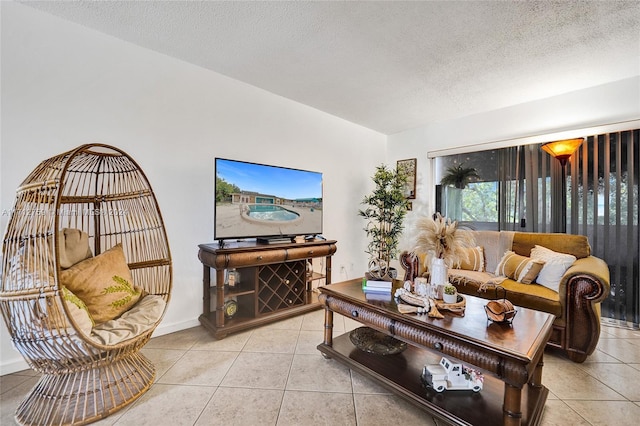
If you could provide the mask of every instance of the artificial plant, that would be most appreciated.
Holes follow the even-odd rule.
[[[403,221],[408,209],[408,203],[404,193],[407,176],[401,169],[391,169],[383,164],[376,168],[376,172],[372,178],[375,185],[373,192],[365,197],[361,203],[368,207],[359,211],[359,215],[366,219],[367,223],[364,229],[370,239],[366,252],[370,255],[369,268],[369,274],[375,279],[389,279],[389,271],[391,259],[394,259],[397,254],[399,239],[403,229]]]
[[[472,167],[464,167],[464,164],[460,164],[456,166],[452,166],[448,168],[446,173],[441,180],[441,185],[446,186],[454,186],[455,188],[464,189],[468,183],[470,183],[471,179],[479,179],[480,177],[478,174],[476,169]]]

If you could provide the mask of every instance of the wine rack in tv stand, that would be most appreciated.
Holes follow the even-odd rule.
[[[228,334],[308,312],[321,308],[314,290],[314,284],[323,280],[326,285],[331,283],[331,256],[336,252],[336,240],[320,240],[301,243],[289,243],[264,245],[253,242],[241,242],[229,244],[220,247],[217,243],[199,245],[199,258],[203,265],[203,312],[199,319],[202,325],[212,332],[216,338],[223,338]],[[238,311],[231,318],[225,317],[225,303],[235,299]],[[224,283],[230,269],[237,273],[237,284],[232,287]],[[323,271],[308,270],[307,263],[313,261],[324,263]],[[215,281],[213,286],[211,273],[211,269],[215,270]],[[215,299],[215,309],[212,309],[212,294]]]

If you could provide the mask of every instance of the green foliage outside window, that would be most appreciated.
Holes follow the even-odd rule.
[[[226,182],[225,180],[217,176],[216,177],[216,186],[215,184],[216,191],[215,198],[216,202],[231,202],[231,194],[240,192],[240,188],[237,185]]]

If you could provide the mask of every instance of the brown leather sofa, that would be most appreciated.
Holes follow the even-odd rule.
[[[521,256],[530,256],[531,250],[536,244],[557,252],[571,254],[577,259],[566,271],[560,280],[557,292],[538,283],[524,284],[508,278],[497,284],[506,290],[506,296],[514,305],[543,311],[556,315],[552,333],[547,344],[565,351],[569,359],[575,362],[582,362],[595,350],[600,334],[600,303],[608,296],[610,288],[608,266],[604,261],[591,255],[591,250],[587,237],[578,235],[498,231],[471,231],[474,235],[477,246],[483,247],[487,272],[472,272],[449,269],[449,281],[455,285],[460,293],[478,296],[487,299],[504,298],[502,291],[496,293],[496,287],[485,284],[494,276],[496,262],[499,262],[506,250],[510,250]],[[428,270],[424,267],[422,258],[403,252],[399,261],[405,270],[404,280],[412,280],[417,276],[428,276]]]

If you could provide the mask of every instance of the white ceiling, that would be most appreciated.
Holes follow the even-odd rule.
[[[386,134],[390,134],[431,123],[510,106],[640,75],[640,1],[614,1],[512,2],[508,1],[328,2],[100,1],[50,2],[24,2],[30,6],[130,42],[206,68]]]

